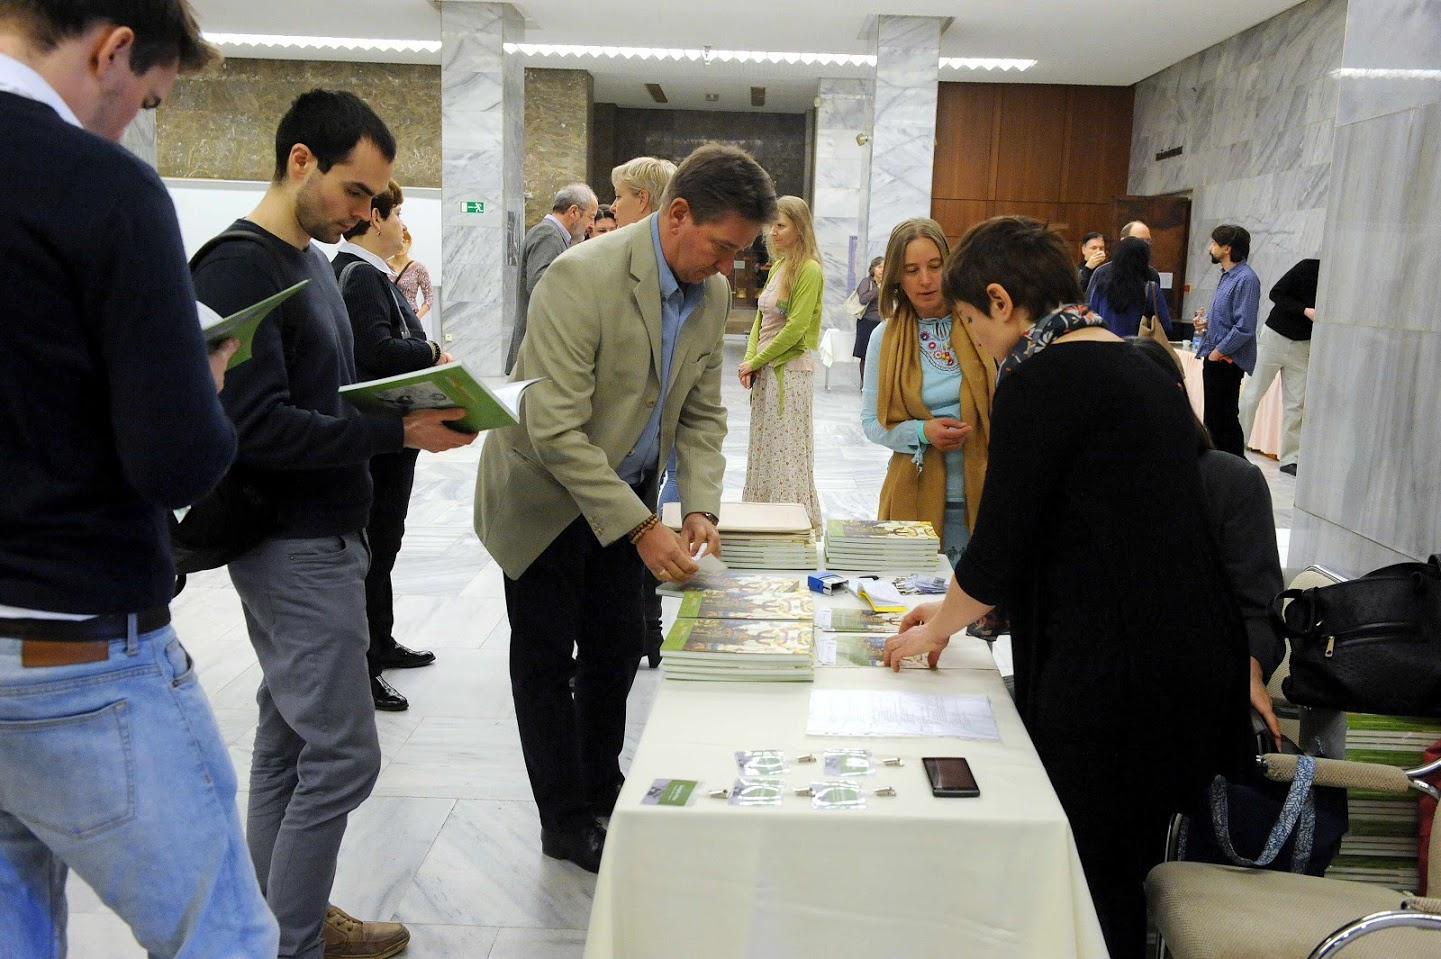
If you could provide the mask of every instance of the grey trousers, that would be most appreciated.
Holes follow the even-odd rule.
[[[249,636],[264,674],[257,695],[259,715],[251,768],[247,840],[260,885],[279,923],[281,959],[322,959],[321,931],[348,815],[372,792],[381,760],[366,658],[368,639],[364,586],[370,556],[361,532],[310,539],[269,539],[229,565],[230,576],[242,600]]]

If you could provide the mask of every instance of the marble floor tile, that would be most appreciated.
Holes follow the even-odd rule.
[[[499,929],[477,926],[406,923],[412,937],[406,949],[401,955],[401,959],[486,959],[491,955]]]
[[[497,626],[507,618],[504,600],[491,597],[478,597],[398,595],[394,603],[395,623],[392,634],[404,645],[417,649],[480,648]]]
[[[434,664],[420,669],[387,670],[384,678],[411,701],[411,707],[404,715],[463,717],[486,719],[510,718],[514,715],[508,672],[508,653],[494,649],[437,648],[437,658]]]
[[[596,877],[569,863],[545,858],[540,851],[540,823],[532,802],[458,801],[396,913],[397,921],[478,926],[522,926],[561,930],[586,928]]]
[[[524,766],[515,720],[447,717],[429,717],[422,720],[407,741],[381,773],[373,795],[429,796],[463,799],[530,800],[531,794]]]
[[[382,796],[372,795],[349,818],[330,900],[353,915],[366,919],[389,920],[396,910],[454,807],[451,799]]]
[[[147,953],[134,938],[127,925],[117,915],[108,912],[72,913],[68,927],[69,945],[69,955],[79,959],[146,959]]]
[[[504,928],[500,930],[488,959],[583,959],[586,936],[584,929],[569,929]]]

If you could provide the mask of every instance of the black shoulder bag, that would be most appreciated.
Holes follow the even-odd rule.
[[[276,529],[277,518],[274,503],[258,476],[244,465],[237,463],[232,465],[215,489],[194,504],[179,519],[171,512],[169,525],[172,558],[177,572],[176,595],[184,588],[187,574],[220,567],[253,548]],[[293,284],[288,269],[267,238],[251,231],[229,230],[208,241],[190,260],[192,274],[210,253],[224,242],[241,241],[259,243],[271,253],[279,274],[279,290]],[[282,304],[275,315],[280,326],[285,361],[288,367],[296,356],[298,333],[286,319],[286,304]]]
[[[1291,641],[1290,675],[1282,684],[1289,701],[1311,707],[1390,715],[1441,718],[1441,553],[1424,563],[1403,563],[1378,569],[1354,580],[1302,590],[1287,589],[1272,601],[1268,614],[1275,629]]]

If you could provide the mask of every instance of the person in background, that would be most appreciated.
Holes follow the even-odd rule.
[[[1201,337],[1195,342],[1195,355],[1203,357],[1204,421],[1218,449],[1240,456],[1245,456],[1244,435],[1239,416],[1239,396],[1242,377],[1254,370],[1257,356],[1256,323],[1260,294],[1260,280],[1247,262],[1250,246],[1250,234],[1245,228],[1232,224],[1223,224],[1213,229],[1208,249],[1212,262],[1221,266],[1222,274],[1213,297],[1210,312],[1197,312],[1195,325]]]
[[[418,319],[423,319],[432,309],[434,298],[431,278],[426,266],[419,261],[411,259],[412,236],[407,226],[403,232],[403,244],[400,252],[386,261],[394,275],[394,282]]]
[[[1202,421],[1192,415],[1209,526],[1221,556],[1230,588],[1244,621],[1250,652],[1250,705],[1259,713],[1280,749],[1280,728],[1266,684],[1287,653],[1285,643],[1269,622],[1268,609],[1271,600],[1284,588],[1269,487],[1260,468],[1246,459],[1216,451]],[[1167,373],[1184,394],[1184,374],[1175,361],[1174,352],[1149,337],[1133,337],[1127,340]]]
[[[1152,238],[1148,225],[1141,221],[1137,220],[1128,222],[1122,226],[1119,236],[1121,240],[1132,237],[1143,240],[1149,244]],[[1112,267],[1110,262],[1103,262],[1096,266],[1090,276],[1089,281],[1081,285],[1081,289],[1088,299],[1091,288],[1105,281]],[[1150,275],[1150,279],[1159,285],[1160,280],[1159,273],[1152,268]]]
[[[949,248],[941,227],[932,219],[905,220],[893,229],[887,246],[879,296],[881,316],[886,317],[872,336],[865,363],[861,408],[862,428],[868,439],[893,451],[878,507],[878,519],[929,520],[941,537],[942,550],[954,563],[968,541],[981,500],[986,468],[995,362],[979,348],[964,324],[955,322],[942,290],[942,267]]]
[[[1104,327],[1104,320],[1081,304],[1074,265],[1062,238],[1037,219],[1001,216],[972,227],[945,264],[945,294],[999,366],[984,495],[974,533],[958,563],[944,602],[920,605],[903,619],[904,631],[886,642],[885,662],[896,670],[907,655],[925,654],[933,666],[952,635],[1004,597],[1011,613],[1017,708],[1068,817],[1111,959],[1140,959],[1144,952],[1147,916],[1142,880],[1161,859],[1171,815],[1203,808],[1206,787],[1216,774],[1238,776],[1249,763],[1251,740],[1247,709],[1248,646],[1243,625],[1201,509],[1166,509],[1157,489],[1188,505],[1203,501],[1192,412],[1171,377]],[[1165,756],[1163,763],[1137,761],[1147,755]]]
[[[1320,259],[1308,258],[1297,263],[1271,288],[1270,299],[1275,304],[1258,338],[1256,366],[1242,393],[1238,412],[1247,447],[1261,400],[1279,372],[1283,399],[1283,418],[1279,453],[1280,471],[1295,476],[1297,470],[1312,330],[1319,278]]]
[[[8,957],[61,957],[67,946],[67,879],[72,871],[112,908],[150,957],[276,957],[278,932],[249,860],[236,805],[236,773],[191,659],[170,623],[174,575],[165,514],[204,498],[224,476],[236,452],[236,433],[215,397],[238,342],[230,339],[207,359],[174,205],[156,171],[117,143],[139,110],[156,108],[180,74],[193,74],[219,59],[182,0],[137,3],[120,0],[0,0],[0,176],[7,214],[0,224],[0,290],[13,308],[0,329],[0,530],[0,933]]]
[[[809,208],[800,197],[782,196],[777,199],[779,214],[769,231],[769,246],[774,265],[759,298],[759,305],[738,375],[741,385],[751,391],[751,416],[744,502],[800,503],[805,506],[813,528],[821,528],[821,509],[813,478],[814,456],[812,414],[815,360],[811,353],[819,344],[824,279]]]
[[[614,231],[617,227],[616,217],[610,205],[603,203],[599,205],[593,225],[587,232],[586,239],[590,239]]]
[[[552,210],[527,232],[523,241],[513,329],[504,368],[507,375],[511,372],[526,331],[530,297],[551,263],[572,245],[584,239],[593,222],[598,209],[598,200],[588,185],[578,182],[569,184],[558,191],[553,200]]]
[[[611,207],[618,229],[639,222],[655,212],[655,205],[665,193],[676,168],[669,160],[652,157],[638,157],[614,167],[611,176],[615,199]],[[663,641],[662,628],[662,602],[657,590],[659,582],[647,567],[642,574],[642,591],[646,634],[643,652],[651,669],[657,668],[661,660],[660,647]],[[661,477],[658,510],[666,503],[680,501],[677,475],[677,453],[673,449]]]
[[[666,159],[645,156],[635,158],[614,168],[611,175],[614,197],[611,207],[617,229],[638,222],[656,211],[657,206],[676,170],[675,164]]]
[[[1156,282],[1150,279],[1150,243],[1135,237],[1128,237],[1119,242],[1109,269],[1098,282],[1092,285],[1088,295],[1089,307],[1103,317],[1111,331],[1121,337],[1137,335],[1143,316],[1157,316],[1168,335],[1171,329],[1169,307]]]
[[[871,261],[866,277],[857,285],[856,294],[859,301],[865,308],[865,312],[856,320],[855,340],[853,350],[853,356],[860,360],[861,385],[864,389],[865,358],[872,334],[881,321],[879,296],[883,262],[883,257],[876,257]]]
[[[392,179],[387,190],[371,199],[370,215],[344,234],[345,239],[331,263],[343,296],[352,329],[356,375],[359,381],[378,379],[450,362],[451,356],[427,338],[418,318],[396,291],[387,259],[403,250],[405,228],[399,212],[404,199],[400,185]],[[368,652],[372,698],[377,709],[397,712],[408,708],[408,701],[383,678],[382,670],[428,666],[436,660],[433,651],[410,649],[398,643],[393,635],[394,607],[391,574],[401,547],[419,449],[407,448],[371,457],[369,467],[373,490],[366,533],[371,557],[365,580],[366,611],[370,637]]]
[[[1097,232],[1089,232],[1082,238],[1080,250],[1081,260],[1077,265],[1079,284],[1082,291],[1087,290],[1091,278],[1095,270],[1107,260],[1106,240],[1104,234]]]

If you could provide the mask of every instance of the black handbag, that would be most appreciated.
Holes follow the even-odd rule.
[[[1256,772],[1249,782],[1231,783],[1218,774],[1208,790],[1209,814],[1183,818],[1177,853],[1179,860],[1242,866],[1317,876],[1322,876],[1337,853],[1349,825],[1346,790],[1336,787],[1314,787],[1314,758],[1299,755],[1296,779],[1290,784],[1272,782]]]
[[[1291,642],[1290,673],[1282,687],[1290,702],[1311,707],[1391,715],[1441,718],[1441,557],[1438,553],[1426,563],[1404,563],[1378,569],[1355,580],[1302,590],[1288,589],[1274,598],[1268,610],[1273,627]]]

